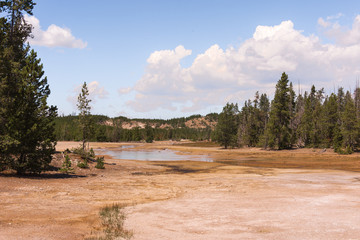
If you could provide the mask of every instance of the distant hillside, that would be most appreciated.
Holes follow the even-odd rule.
[[[197,115],[193,115],[189,117],[185,118],[176,118],[168,120],[154,119],[131,119],[123,117],[111,118],[107,119],[107,120],[100,123],[109,126],[120,125],[124,129],[132,129],[136,128],[145,129],[146,125],[148,125],[153,128],[168,129],[184,128],[203,129],[207,128],[214,129],[217,123],[218,118],[218,114],[214,113],[213,114],[209,114],[205,116]]]
[[[90,141],[110,141],[114,142],[121,141],[143,141],[149,134],[153,134],[155,140],[178,140],[182,139],[203,140],[209,140],[218,120],[218,113],[212,113],[205,116],[197,115],[193,115],[189,117],[175,118],[166,120],[160,119],[132,119],[120,116],[120,117],[111,118],[103,115],[92,115],[92,121],[93,135]],[[81,134],[78,122],[78,116],[70,116],[72,115],[58,117],[55,122],[56,135],[58,140],[81,140]],[[146,125],[150,127],[151,131],[146,130]]]

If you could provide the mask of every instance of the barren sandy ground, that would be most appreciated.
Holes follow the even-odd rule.
[[[328,151],[324,152],[310,149],[272,152],[255,149],[223,150],[216,147],[198,147],[194,145],[174,145],[170,142],[151,144],[134,144],[140,148],[168,148],[177,150],[183,153],[206,154],[224,163],[188,162],[158,162],[120,161],[106,157],[106,170],[91,169],[77,170],[75,175],[68,177],[50,172],[43,177],[19,177],[9,174],[0,174],[0,239],[81,239],[100,230],[98,214],[99,209],[107,204],[122,203],[130,206],[126,209],[128,216],[126,226],[134,231],[134,239],[304,239],[360,239],[360,155],[341,156]],[[80,143],[60,142],[57,150],[64,150],[78,145]],[[121,144],[98,143],[90,145],[95,148],[106,148],[119,146]]]

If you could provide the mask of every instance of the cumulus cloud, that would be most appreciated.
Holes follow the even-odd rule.
[[[25,21],[32,25],[33,29],[32,31],[33,37],[28,40],[30,44],[34,45],[52,47],[80,48],[81,50],[87,46],[87,43],[82,41],[81,39],[76,39],[72,34],[70,29],[66,28],[62,28],[58,26],[53,24],[48,27],[45,31],[40,27],[40,22],[37,18],[33,16],[25,15]]]
[[[103,88],[105,87],[100,86],[99,82],[95,81],[92,82],[88,84],[89,96],[93,99],[98,98],[103,99],[107,97],[109,93]],[[79,89],[81,89],[82,85],[81,85]]]
[[[187,68],[181,66],[180,61],[191,54],[191,50],[179,46],[172,50],[155,51],[148,58],[145,72],[132,89],[135,93],[135,98],[127,103],[135,110],[142,112],[163,109],[174,111],[179,110],[186,112],[195,112],[210,106],[222,105],[228,101],[236,102],[245,100],[252,97],[257,90],[270,94],[274,91],[274,87],[282,72],[286,72],[295,85],[299,82],[304,86],[315,84],[319,87],[340,86],[347,79],[352,80],[360,74],[360,68],[358,64],[360,60],[360,41],[349,44],[323,44],[319,38],[313,35],[307,36],[302,31],[295,28],[292,21],[285,21],[275,26],[258,26],[252,37],[243,42],[238,48],[230,47],[223,49],[216,44],[210,47],[203,53],[196,56],[191,66]],[[356,36],[360,22],[360,15],[354,21],[353,28],[344,35],[344,37]],[[326,21],[322,19],[318,22],[326,28],[328,19]]]
[[[122,95],[130,93],[132,90],[132,88],[130,87],[126,88],[122,88],[118,90],[119,94]]]
[[[89,93],[89,99],[91,99],[93,103],[97,101],[97,99],[106,99],[109,93],[106,91],[104,87],[100,86],[99,82],[95,81],[92,82],[88,83],[87,86]],[[77,102],[78,95],[80,94],[83,84],[81,84],[76,86],[75,86],[73,90],[73,94],[68,96],[67,99],[67,100],[75,106],[76,106]]]
[[[341,14],[337,14],[339,15],[327,17],[325,21],[322,17],[318,19],[318,24],[322,27],[324,31],[326,36],[334,40],[339,45],[346,46],[355,45],[359,44],[360,40],[360,15],[357,15],[355,18],[351,29],[348,28],[340,25],[337,21],[332,21],[344,16]]]

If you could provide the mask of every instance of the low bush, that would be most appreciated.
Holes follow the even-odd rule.
[[[88,240],[106,240],[125,239],[130,240],[133,236],[133,231],[127,230],[124,227],[124,223],[126,219],[126,215],[124,211],[124,205],[114,204],[113,205],[104,207],[100,210],[99,215],[100,215],[101,225],[103,229],[103,236],[101,236],[86,238]]]
[[[60,168],[60,172],[67,174],[68,174],[73,172],[73,168],[70,166],[72,166],[70,158],[67,154],[64,154],[64,160],[61,170]]]
[[[77,167],[82,168],[88,168],[88,162],[86,160],[79,162],[77,165]]]
[[[105,166],[104,157],[97,157],[96,160],[97,164],[96,164],[95,168],[99,169],[103,169],[105,168],[104,164]]]

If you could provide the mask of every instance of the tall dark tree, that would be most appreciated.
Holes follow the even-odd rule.
[[[354,102],[349,91],[348,90],[345,96],[344,111],[344,112],[341,117],[342,121],[342,126],[341,131],[343,138],[343,147],[345,147],[347,152],[349,153],[353,151],[357,141],[358,131],[358,125],[356,115],[356,110]]]
[[[313,112],[312,101],[315,95],[315,89],[313,86],[311,93],[308,95],[306,91],[304,95],[303,113],[301,116],[299,125],[297,130],[298,140],[298,145],[303,147],[305,146],[309,146],[311,142],[311,133],[313,128],[312,119]]]
[[[4,17],[0,18],[0,99],[0,169],[10,168],[16,170],[19,174],[27,172],[37,173],[46,170],[52,158],[52,154],[55,150],[55,139],[53,121],[56,116],[56,107],[47,105],[47,99],[50,93],[49,85],[43,71],[43,67],[35,52],[30,50],[29,45],[25,44],[31,33],[31,26],[25,22],[23,14],[26,13],[31,15],[34,4],[31,0],[6,0],[0,2],[0,12]]]
[[[304,111],[300,119],[299,126],[297,131],[298,137],[301,143],[300,145],[303,146],[319,147],[322,144],[323,136],[322,137],[323,132],[321,131],[323,128],[322,119],[323,121],[322,115],[323,109],[322,102],[324,97],[323,95],[324,91],[321,89],[317,91],[313,85],[311,89],[310,94],[305,93],[304,100]]]
[[[257,144],[259,135],[258,134],[258,126],[256,117],[258,111],[257,106],[257,99],[254,100],[254,106],[251,101],[251,100],[246,101],[240,112],[239,117],[238,138],[238,142],[240,146],[247,146],[251,147],[256,145]]]
[[[238,104],[228,103],[224,107],[222,112],[220,113],[218,123],[216,127],[215,133],[217,142],[218,142],[227,149],[229,147],[235,147],[237,144],[237,139],[238,123],[237,116],[239,111],[238,108]]]
[[[266,131],[266,136],[268,141],[268,145],[270,148],[285,149],[291,147],[291,136],[290,119],[291,115],[290,110],[291,101],[290,94],[288,75],[284,72],[281,77],[276,86],[275,95],[273,100],[271,104],[271,108],[269,120]]]
[[[360,119],[360,88],[357,84],[355,91],[354,92],[354,101],[356,112],[357,118]]]
[[[296,139],[296,123],[295,119],[296,111],[296,94],[293,88],[293,86],[292,82],[290,82],[289,87],[289,92],[290,100],[289,104],[290,120],[291,138],[291,144],[295,143]]]
[[[302,94],[299,94],[296,99],[295,108],[295,114],[292,120],[292,126],[293,136],[294,134],[296,135],[294,144],[295,143],[297,147],[299,147],[303,146],[303,141],[301,138],[299,130],[299,127],[304,114],[305,108],[305,100]]]
[[[259,108],[260,112],[261,122],[263,122],[263,129],[265,129],[269,118],[270,106],[270,102],[266,94],[261,94],[259,104]]]
[[[326,98],[323,105],[324,111],[323,110],[322,122],[323,142],[326,148],[327,147],[334,146],[334,141],[336,133],[337,130],[339,134],[339,116],[337,103],[337,99],[336,95],[333,93],[328,97]],[[342,145],[338,141],[337,145],[338,147]]]
[[[313,112],[312,115],[312,122],[311,141],[311,145],[316,148],[321,146],[322,145],[323,135],[322,128],[323,130],[323,124],[322,120],[323,112],[323,107],[324,91],[325,90],[321,89],[316,91],[316,94],[314,99],[312,103]]]
[[[263,136],[268,119],[268,114],[270,106],[269,105],[269,101],[265,93],[260,96],[257,91],[255,94],[255,98],[252,102],[251,100],[246,101],[244,105],[239,114],[239,121],[238,138],[239,146],[244,146],[254,147],[258,145],[260,140]]]

